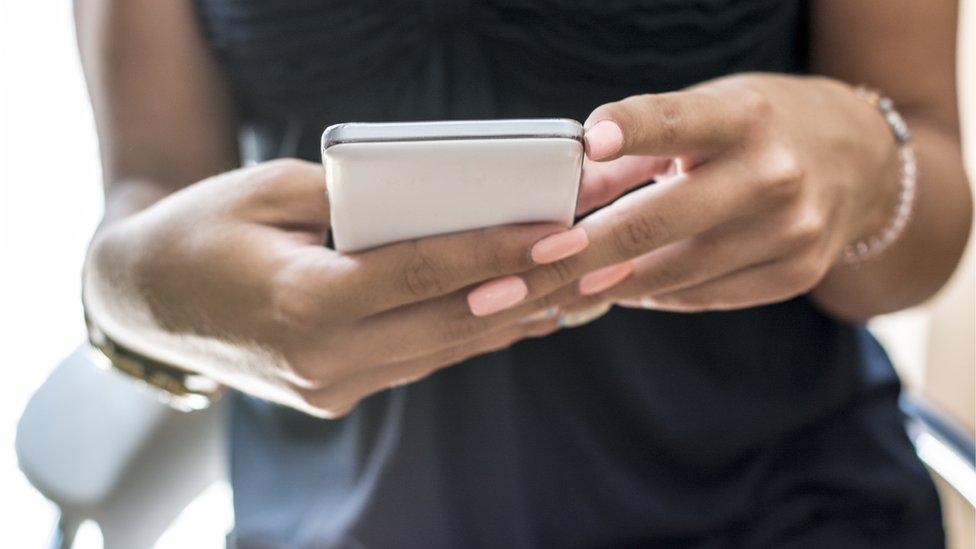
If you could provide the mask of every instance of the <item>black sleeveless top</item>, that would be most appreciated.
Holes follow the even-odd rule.
[[[415,384],[371,397],[341,421],[322,421],[238,394],[234,411],[231,466],[236,516],[235,542],[242,546],[365,546],[369,547],[662,545],[667,546],[774,546],[791,540],[846,547],[858,539],[867,545],[926,547],[941,540],[935,496],[902,431],[894,404],[899,384],[883,352],[863,328],[830,320],[802,297],[781,304],[738,311],[688,315],[620,309],[591,324],[470,360]],[[258,160],[290,155],[317,161],[321,129],[336,122],[554,116],[584,120],[595,106],[632,94],[673,90],[724,74],[745,71],[799,72],[805,63],[805,6],[796,0],[381,0],[196,0],[202,29],[235,90],[249,156]]]

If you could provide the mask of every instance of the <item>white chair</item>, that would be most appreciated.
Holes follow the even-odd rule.
[[[84,520],[94,520],[101,528],[105,547],[136,548],[151,547],[179,514],[195,498],[215,482],[227,478],[224,457],[224,409],[219,402],[208,409],[186,413],[174,411],[125,376],[103,370],[94,364],[85,344],[64,360],[32,398],[19,423],[16,444],[20,467],[32,484],[61,510],[53,545],[65,549],[71,547],[77,526]],[[923,463],[971,504],[976,507],[976,452],[973,439],[917,397],[906,395],[901,401],[908,433]]]
[[[134,380],[95,366],[86,344],[81,346],[58,366],[31,399],[20,420],[15,441],[19,466],[32,485],[59,508],[60,518],[52,544],[56,547],[71,548],[77,527],[86,519],[97,522],[106,548],[151,548],[182,510],[211,484],[225,478],[223,408],[219,402],[207,409],[188,413],[172,410]]]

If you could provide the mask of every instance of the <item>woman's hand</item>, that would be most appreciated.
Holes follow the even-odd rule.
[[[599,215],[613,215],[620,230],[612,242],[621,257],[633,256],[633,275],[606,295],[625,304],[664,310],[693,311],[740,308],[780,301],[809,291],[834,267],[844,245],[880,232],[893,212],[899,184],[897,147],[883,118],[848,86],[823,78],[761,75],[744,75],[712,81],[675,94],[636,96],[595,109],[587,124],[588,166],[581,207],[594,207],[656,176],[658,182]],[[660,177],[662,158],[675,160],[678,174]]]
[[[844,245],[878,233],[885,226],[897,202],[900,168],[897,145],[886,123],[876,110],[844,84],[823,78],[747,74],[723,78],[676,93],[636,96],[596,108],[586,124],[587,153],[580,199],[581,212],[613,202],[589,215],[577,226],[586,232],[591,243],[586,252],[553,266],[540,267],[524,276],[533,296],[543,295],[569,280],[579,278],[579,293],[628,305],[672,311],[697,311],[741,308],[782,301],[809,291],[834,267]]]
[[[662,158],[675,159],[677,175],[659,177],[659,182],[599,213],[600,218],[613,217],[618,230],[609,244],[620,258],[632,257],[633,275],[607,294],[607,298],[642,307],[679,311],[697,311],[748,307],[784,300],[811,290],[834,267],[844,245],[880,233],[894,212],[899,182],[898,150],[890,129],[876,110],[845,85],[825,78],[760,75],[745,75],[715,80],[675,94],[636,96],[595,109],[588,122],[588,162],[582,204],[584,208],[598,205],[658,175]]]
[[[109,336],[158,358],[189,367],[233,387],[312,413],[332,417],[345,413],[367,395],[395,385],[411,382],[437,369],[526,338],[548,334],[558,328],[555,315],[545,313],[562,304],[585,307],[572,286],[529,301],[523,280],[511,275],[579,251],[587,243],[551,224],[502,227],[399,243],[354,255],[342,255],[324,246],[330,219],[322,167],[306,162],[285,159],[230,172],[182,189],[147,209],[106,227],[94,240],[86,267],[85,296],[87,312]],[[494,277],[503,277],[468,297],[466,287]],[[540,239],[557,234],[543,245],[534,246]]]

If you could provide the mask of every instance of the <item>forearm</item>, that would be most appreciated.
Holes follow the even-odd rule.
[[[846,320],[859,321],[921,303],[936,293],[952,274],[963,252],[971,226],[972,198],[962,160],[958,136],[937,124],[929,123],[925,118],[906,116],[913,133],[919,173],[915,206],[911,220],[901,238],[881,255],[854,267],[838,262],[811,294],[811,299],[829,314]]]

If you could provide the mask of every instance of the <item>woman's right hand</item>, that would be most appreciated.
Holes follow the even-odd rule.
[[[528,291],[520,278],[512,275],[558,259],[587,245],[581,230],[532,249],[543,238],[564,231],[553,224],[500,227],[404,242],[353,255],[342,255],[324,246],[329,224],[329,208],[321,165],[295,160],[278,160],[226,173],[178,191],[145,210],[102,229],[93,242],[86,265],[85,296],[87,314],[108,335],[151,356],[170,361],[247,392],[323,417],[342,416],[364,397],[386,388],[413,381],[443,367],[526,338],[545,335],[557,329],[556,315],[544,313],[564,304],[578,310],[591,304],[570,285],[538,299],[495,312],[524,299]],[[503,279],[468,296],[469,287],[498,276]]]

